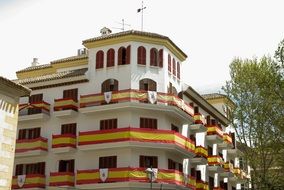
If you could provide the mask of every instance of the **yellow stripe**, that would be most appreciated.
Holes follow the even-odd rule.
[[[51,176],[49,182],[53,183],[56,182],[74,182],[74,176],[67,175],[64,175],[60,176]]]
[[[34,177],[32,178],[26,177],[25,182],[26,185],[35,184],[45,184],[45,178],[43,177]],[[12,183],[13,185],[17,185],[18,183],[17,178],[13,178]]]
[[[16,145],[16,149],[25,149],[34,148],[38,147],[47,148],[47,142],[37,141],[33,142],[17,143]]]
[[[75,144],[76,143],[76,139],[75,138],[67,137],[59,137],[61,138],[56,138],[52,140],[52,144],[54,145],[66,143]]]

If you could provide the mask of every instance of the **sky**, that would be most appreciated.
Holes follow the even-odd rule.
[[[144,0],[145,9],[144,14],[144,31],[157,33],[167,36],[187,54],[188,58],[183,64],[183,81],[203,93],[216,91],[230,79],[229,66],[234,57],[248,58],[261,57],[265,55],[273,55],[279,42],[284,38],[284,1],[280,0],[178,0]],[[137,9],[141,7],[141,0],[110,0],[106,1],[92,0],[0,0],[0,75],[10,79],[16,79],[15,72],[30,66],[33,58],[38,57],[40,64],[47,64],[53,60],[75,55],[78,49],[83,48],[82,41],[100,35],[99,30],[105,26],[109,28],[114,32],[121,32],[119,23],[123,18],[129,26],[125,26],[126,30],[130,29],[141,30],[141,14],[137,13]]]

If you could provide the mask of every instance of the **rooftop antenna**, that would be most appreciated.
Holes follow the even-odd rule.
[[[141,8],[137,9],[137,13],[140,13],[141,11],[141,31],[143,31],[143,10],[147,8],[145,6],[144,8],[143,2],[142,0],[142,4]]]
[[[121,28],[117,28],[113,27],[111,28],[118,29],[124,31],[125,30],[125,26],[130,26],[128,27],[132,26],[130,24],[126,24],[124,19],[122,19],[122,22],[116,22],[122,26]]]

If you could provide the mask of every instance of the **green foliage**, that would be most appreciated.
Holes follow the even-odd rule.
[[[282,64],[283,67],[284,63],[284,38],[279,44],[277,50],[275,52],[275,59]]]
[[[279,169],[284,156],[283,147],[284,117],[284,82],[279,65],[269,57],[264,57],[259,60],[257,59],[247,59],[243,60],[239,58],[235,58],[230,65],[230,70],[231,80],[226,82],[226,84],[222,89],[227,93],[228,97],[237,105],[231,113],[232,124],[236,131],[238,140],[247,147],[244,151],[245,158],[249,163],[253,170],[252,175],[252,182],[255,187],[266,189],[274,189],[281,184],[284,185],[283,169]]]

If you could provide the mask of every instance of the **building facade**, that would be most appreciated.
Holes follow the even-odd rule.
[[[30,94],[30,90],[22,86],[16,84],[5,78],[0,77],[0,154],[0,189],[3,190],[11,189],[14,160],[15,145],[17,129],[18,113],[18,104],[20,96],[27,96]]]
[[[32,95],[21,99],[13,185],[13,189],[41,188],[100,189],[187,189],[235,189],[236,185],[244,181],[243,174],[235,162],[238,152],[230,134],[225,131],[229,123],[228,119],[190,87],[182,83],[182,66],[187,56],[180,48],[167,37],[158,34],[131,30],[113,34],[106,28],[101,30],[102,36],[89,39],[83,41],[84,49],[78,51],[78,55],[53,61],[49,64],[39,65],[34,61],[32,66],[17,72],[18,83],[25,85],[32,89]],[[230,159],[226,158],[225,152],[231,150]]]

